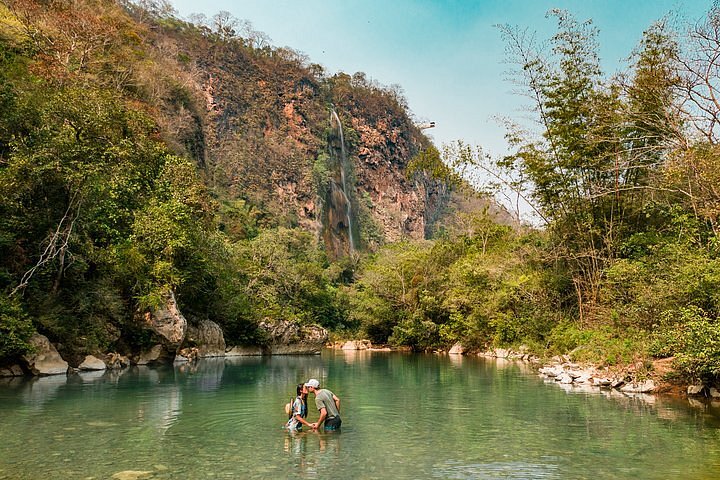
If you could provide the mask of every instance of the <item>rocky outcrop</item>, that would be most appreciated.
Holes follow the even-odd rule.
[[[321,350],[328,338],[327,331],[323,328],[316,325],[301,325],[298,323],[285,320],[279,321],[271,321],[267,320],[260,323],[259,329],[264,331],[269,341],[267,345],[262,352],[266,354],[286,355],[297,354],[319,354]]]
[[[97,371],[106,370],[107,366],[106,366],[105,362],[92,355],[87,355],[82,363],[78,367],[79,370],[84,371]]]
[[[200,358],[213,357],[223,357],[226,353],[226,345],[222,329],[218,324],[209,320],[201,320],[197,327],[193,326],[188,327],[185,343],[194,345],[197,350],[197,356]]]
[[[464,353],[464,349],[462,345],[458,343],[454,344],[448,352],[448,353],[452,355],[461,355]]]
[[[173,291],[168,291],[163,297],[163,306],[143,315],[143,325],[148,329],[155,333],[167,345],[169,349],[176,350],[179,348],[185,337],[187,326],[187,321],[178,308]]]
[[[28,370],[34,375],[51,375],[66,374],[68,370],[68,363],[63,359],[55,348],[44,335],[35,334],[30,338],[29,342],[33,349],[34,353],[23,356],[23,360],[26,362]]]

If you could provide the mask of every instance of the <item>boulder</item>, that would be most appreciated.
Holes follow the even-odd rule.
[[[226,345],[221,327],[216,323],[209,320],[201,320],[197,326],[188,326],[185,340],[190,343],[196,346],[197,350],[197,356],[200,358],[213,357],[224,357],[226,354]]]
[[[572,384],[573,382],[573,378],[567,373],[563,373],[554,379],[561,384]]]
[[[135,363],[138,365],[146,365],[156,363],[163,363],[169,360],[167,357],[167,351],[163,345],[157,344],[150,349],[140,353],[135,359]]]
[[[105,362],[99,359],[92,355],[87,355],[82,363],[78,367],[79,370],[84,371],[93,371],[106,370],[106,366]]]
[[[620,391],[626,393],[650,393],[654,391],[656,387],[653,380],[647,380],[643,382],[636,382],[628,383],[624,385],[620,388]]]
[[[704,389],[704,385],[700,384],[698,385],[692,385],[688,386],[687,390],[687,394],[690,395],[701,395]]]
[[[235,346],[226,350],[225,355],[226,357],[249,356],[258,356],[263,355],[262,347],[254,346]]]
[[[462,345],[459,343],[455,343],[451,348],[448,353],[452,355],[461,355],[464,353],[464,349]]]
[[[301,325],[296,322],[286,320],[276,321],[271,321],[267,320],[260,323],[259,329],[265,333],[269,341],[263,352],[269,354],[319,354],[322,348],[327,341],[328,337],[327,331],[323,328],[316,325]]]
[[[45,336],[36,333],[30,338],[29,343],[33,348],[35,353],[24,355],[23,359],[27,364],[28,370],[34,375],[53,375],[66,374],[68,370],[68,363],[64,361],[53,345],[49,341]]]
[[[119,369],[124,368],[129,366],[131,362],[128,357],[115,352],[111,352],[106,355],[105,361],[107,368],[112,369]]]
[[[612,384],[612,380],[608,378],[604,377],[594,377],[590,379],[592,380],[591,381],[594,385],[604,387],[610,387]]]
[[[169,350],[176,351],[184,340],[187,328],[187,321],[178,308],[173,291],[167,291],[163,297],[163,305],[151,312],[146,312],[142,317],[141,323],[148,329],[152,331],[162,339],[162,342],[166,344]]]
[[[710,388],[709,393],[711,397],[711,398],[716,399],[720,398],[720,391],[717,389],[713,387],[714,388]]]

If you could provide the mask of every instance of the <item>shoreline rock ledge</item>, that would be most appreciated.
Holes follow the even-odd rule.
[[[270,355],[287,355],[320,354],[321,350],[328,339],[328,334],[327,330],[317,325],[302,325],[296,322],[286,320],[274,321],[267,320],[259,323],[259,328],[265,332],[269,341],[262,349],[263,354]]]

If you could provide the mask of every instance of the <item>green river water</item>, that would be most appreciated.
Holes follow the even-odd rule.
[[[194,366],[156,368],[134,367],[125,371],[4,381],[0,385],[0,479],[242,479],[263,478],[394,479],[417,478],[460,479],[617,479],[720,478],[720,418],[715,407],[667,398],[566,390],[542,380],[523,364],[468,357],[377,352],[324,351],[322,355],[207,359]],[[287,434],[281,427],[286,419],[282,406],[293,397],[295,383],[314,377],[342,398],[342,432]],[[313,421],[318,415],[311,407],[309,418]]]

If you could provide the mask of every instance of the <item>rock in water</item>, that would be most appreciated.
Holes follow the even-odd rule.
[[[629,383],[621,387],[620,391],[627,393],[649,393],[655,391],[655,385],[653,380],[648,380],[638,383]]]
[[[105,362],[91,355],[87,355],[82,363],[77,367],[81,370],[90,371],[95,371],[104,370],[107,368]]]
[[[690,395],[699,395],[703,392],[704,388],[704,385],[700,384],[698,385],[692,385],[688,386],[687,390],[687,394]]]
[[[151,471],[140,471],[128,470],[126,471],[119,472],[112,475],[112,478],[116,480],[139,480],[144,478],[148,478],[153,472]]]
[[[53,345],[49,341],[45,336],[38,334],[34,334],[30,339],[29,343],[34,349],[34,353],[23,356],[23,359],[27,364],[28,369],[35,375],[51,375],[66,374],[68,369],[68,363],[64,361]]]

